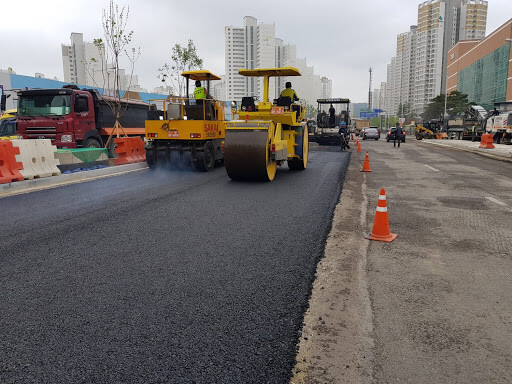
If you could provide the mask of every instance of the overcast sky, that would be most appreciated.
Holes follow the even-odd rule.
[[[297,57],[306,57],[308,64],[314,66],[316,74],[330,78],[333,82],[333,97],[348,97],[357,103],[367,101],[369,75],[368,70],[371,65],[374,69],[373,88],[378,88],[386,78],[386,66],[396,50],[396,35],[409,30],[409,26],[416,24],[418,1],[404,0],[371,1],[367,0],[351,1],[336,0],[294,1],[260,0],[256,1],[210,0],[116,0],[116,4],[129,6],[128,30],[134,30],[133,47],[140,47],[142,53],[134,68],[141,86],[151,91],[161,84],[157,78],[158,68],[170,60],[171,47],[177,43],[185,45],[189,38],[193,40],[204,63],[204,67],[219,75],[224,74],[224,25],[242,26],[244,16],[252,16],[266,24],[276,24],[276,35],[286,43],[297,45]],[[0,69],[12,68],[17,74],[33,76],[38,71],[47,77],[63,79],[61,44],[70,44],[71,32],[83,33],[85,42],[103,36],[102,23],[102,10],[108,7],[109,0],[0,0],[0,23]],[[512,18],[512,0],[489,0],[487,34]]]

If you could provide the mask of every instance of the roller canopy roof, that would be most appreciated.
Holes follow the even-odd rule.
[[[221,78],[207,70],[197,70],[193,71],[186,71],[181,74],[182,76],[187,77],[188,77],[193,80],[205,81],[206,80],[221,80]]]
[[[283,67],[281,68],[272,68],[258,69],[260,68],[252,69],[239,69],[239,74],[245,76],[261,76],[259,77],[268,76],[272,77],[287,76],[302,76],[298,69],[291,67]]]
[[[346,98],[331,98],[327,99],[317,99],[317,102],[320,104],[343,104],[350,103],[350,100]]]

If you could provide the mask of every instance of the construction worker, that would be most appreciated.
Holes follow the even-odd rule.
[[[207,88],[202,87],[201,82],[202,81],[196,80],[195,85],[196,87],[194,91],[194,98],[196,99],[196,103],[199,104],[203,102],[203,100],[207,99],[211,99],[211,97],[206,89]]]
[[[342,152],[345,148],[350,149],[350,147],[348,144],[348,132],[346,124],[343,120],[340,124],[340,128],[338,132],[340,134],[341,146],[341,150]]]
[[[403,132],[401,127],[399,123],[396,123],[396,129],[394,139],[394,147],[396,147],[396,144],[398,140],[398,147],[400,147],[401,140],[401,136]]]
[[[331,104],[329,110],[329,127],[335,127],[335,107],[334,109],[333,104]]]
[[[291,82],[286,82],[285,86],[286,88],[281,92],[280,97],[290,97],[292,103],[299,100],[299,99],[296,92],[290,87],[292,87]]]

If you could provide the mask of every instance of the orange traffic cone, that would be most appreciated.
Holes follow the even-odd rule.
[[[358,137],[357,142],[357,152],[361,153],[359,152],[361,152],[361,147],[360,142]]]
[[[354,140],[354,136],[355,135],[351,134],[351,140]]]
[[[360,171],[365,172],[373,172],[370,170],[369,159],[369,155],[367,150],[365,158],[363,165],[363,169]]]
[[[384,188],[381,188],[380,194],[375,216],[372,232],[370,236],[365,236],[367,239],[386,242],[390,242],[397,238],[397,234],[390,233],[387,208],[387,202]]]

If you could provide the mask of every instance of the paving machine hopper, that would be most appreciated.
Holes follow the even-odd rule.
[[[301,76],[300,72],[296,68],[288,67],[281,68],[253,69],[239,69],[239,75],[264,78],[264,91],[263,100],[256,104],[254,97],[244,97],[238,112],[240,120],[228,122],[226,126],[226,134],[224,146],[225,167],[229,177],[234,180],[253,180],[272,181],[275,177],[277,166],[282,164],[286,161],[290,170],[303,170],[307,167],[309,147],[307,124],[303,121],[305,112],[303,106],[293,103],[290,97],[281,97],[269,103],[269,77],[278,77]]]
[[[152,100],[156,102],[163,102],[162,111],[150,111],[150,116],[145,123],[146,141],[146,160],[149,167],[153,168],[157,166],[171,167],[191,163],[199,170],[208,171],[214,168],[216,162],[221,162],[223,158],[222,145],[225,135],[226,114],[231,114],[231,106],[226,102],[209,99],[198,100],[181,97],[170,97],[166,100]],[[210,80],[221,80],[218,76],[206,70],[199,70],[195,71],[187,71],[180,74],[186,78],[186,94],[189,95],[189,80],[206,82],[206,86],[209,95]]]

